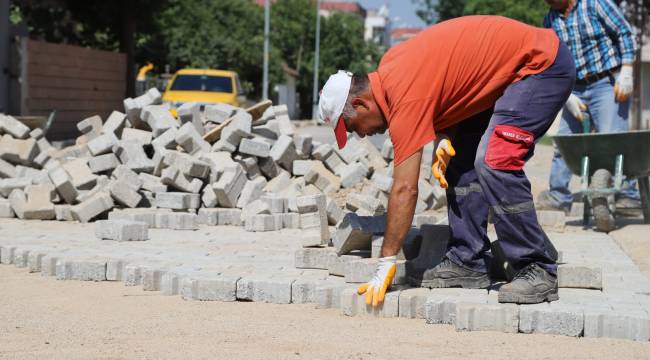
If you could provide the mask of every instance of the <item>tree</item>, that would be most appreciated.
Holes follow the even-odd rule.
[[[430,24],[465,15],[500,15],[515,19],[536,26],[541,26],[543,21],[544,16],[548,10],[548,6],[541,0],[439,0],[436,2],[432,0],[411,0],[419,6],[416,12],[420,18],[428,24]]]

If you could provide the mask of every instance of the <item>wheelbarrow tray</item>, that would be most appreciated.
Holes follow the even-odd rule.
[[[598,169],[606,169],[613,173],[615,172],[615,160],[617,155],[623,155],[623,174],[630,179],[650,176],[650,130],[614,133],[600,133],[557,135],[552,138],[568,167],[574,174],[581,176],[581,162],[584,155],[589,157],[590,176]]]

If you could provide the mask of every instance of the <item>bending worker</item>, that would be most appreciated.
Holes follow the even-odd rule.
[[[441,263],[418,274],[410,274],[423,286],[442,287],[486,288],[491,284],[487,272],[490,243],[486,234],[488,209],[493,208],[496,231],[507,260],[518,272],[511,282],[500,288],[499,302],[534,303],[557,300],[557,266],[545,249],[545,235],[537,220],[529,183],[523,171],[524,162],[533,154],[535,141],[545,133],[569,96],[575,80],[575,67],[569,51],[552,30],[536,28],[510,19],[496,16],[469,16],[446,21],[428,28],[413,38],[390,49],[383,57],[377,70],[367,75],[340,71],[330,77],[322,90],[319,102],[320,119],[333,127],[339,148],[345,147],[348,131],[363,137],[388,130],[394,147],[394,181],[389,197],[386,230],[379,263],[371,281],[359,288],[359,294],[366,293],[366,303],[376,305],[381,303],[396,270],[396,256],[411,225],[418,196],[418,182],[423,146],[435,139],[434,175],[447,190],[450,240],[446,255]]]

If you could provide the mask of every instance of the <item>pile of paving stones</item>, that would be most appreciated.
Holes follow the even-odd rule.
[[[108,218],[98,228],[98,237],[145,240],[147,228],[194,229],[200,224],[244,226],[247,231],[270,231],[285,228],[299,228],[305,231],[305,247],[326,244],[331,240],[328,226],[337,224],[347,211],[362,215],[379,215],[385,212],[392,181],[392,146],[387,140],[381,151],[366,139],[350,137],[348,146],[343,151],[328,144],[315,142],[310,135],[298,134],[288,115],[286,106],[271,106],[257,119],[244,109],[224,104],[207,105],[203,110],[197,103],[186,103],[172,113],[156,89],[151,89],[141,97],[124,99],[124,113],[115,111],[104,121],[97,115],[78,122],[77,127],[82,134],[73,146],[55,149],[38,129],[32,130],[11,116],[0,115],[0,216],[26,219],[91,221]],[[424,159],[417,213],[445,205],[444,193],[432,180],[430,172],[432,145]],[[208,133],[221,126],[220,136],[207,138]],[[130,221],[141,223],[138,229]]]

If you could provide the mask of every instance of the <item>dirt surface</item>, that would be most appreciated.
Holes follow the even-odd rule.
[[[138,288],[126,288],[122,283],[58,281],[2,264],[0,273],[0,359],[317,359],[438,359],[457,358],[474,359],[532,358],[549,359],[647,359],[650,355],[650,342],[637,342],[621,340],[573,338],[558,336],[511,334],[484,332],[457,332],[449,325],[428,325],[422,320],[399,319],[351,318],[339,314],[338,310],[315,309],[313,305],[279,305],[256,303],[187,302],[177,297],[166,297],[156,293],[147,293]]]

